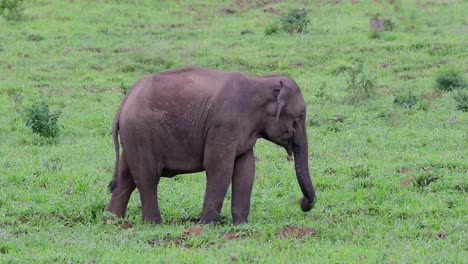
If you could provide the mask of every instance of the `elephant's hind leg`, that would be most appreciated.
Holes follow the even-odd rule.
[[[105,210],[112,213],[121,218],[125,217],[125,214],[128,202],[131,195],[136,186],[131,173],[128,166],[127,160],[123,152],[120,159],[118,171],[117,182],[112,192],[111,199]]]
[[[158,201],[158,194],[157,190],[163,167],[158,158],[150,154],[140,151],[133,151],[131,155],[129,152],[129,160],[128,160],[133,177],[140,196],[141,202],[142,216],[143,220],[152,223],[157,224],[162,222]]]

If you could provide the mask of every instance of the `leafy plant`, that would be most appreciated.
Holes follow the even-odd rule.
[[[273,23],[269,25],[264,31],[265,35],[269,36],[274,35],[278,33],[279,33],[280,28],[279,27],[277,23]]]
[[[437,77],[436,78],[436,87],[440,90],[447,91],[451,91],[455,89],[464,89],[467,85],[461,74],[457,71],[453,69],[447,69],[440,71]]]
[[[439,178],[439,177],[434,175],[431,173],[423,173],[415,177],[414,181],[416,186],[420,188],[423,188],[427,186],[433,182],[437,181]]]
[[[395,28],[395,24],[392,20],[384,18],[383,21],[383,30],[386,31],[393,31]]]
[[[33,102],[31,107],[26,109],[26,125],[32,129],[34,133],[38,134],[43,137],[54,138],[58,136],[60,130],[59,119],[62,111],[58,110],[50,112],[48,103],[41,97]]]
[[[411,108],[418,103],[418,98],[415,96],[410,92],[408,93],[403,95],[399,95],[394,98],[393,103],[400,106],[404,108]]]
[[[288,13],[281,16],[280,21],[282,30],[289,33],[305,33],[306,31],[307,26],[310,22],[311,21],[307,18],[308,14],[307,10],[301,9],[295,9],[288,12]]]
[[[126,95],[129,89],[129,88],[128,86],[123,83],[125,82],[121,82],[119,86],[120,90],[124,96],[125,95]]]
[[[357,65],[349,68],[346,72],[348,76],[347,81],[347,89],[351,94],[345,99],[351,103],[355,103],[371,98],[375,93],[375,85],[374,80],[365,74],[363,69],[364,69],[363,63],[360,61],[358,61]]]
[[[468,110],[468,93],[464,91],[458,91],[458,92],[454,97],[457,103],[457,110],[462,110],[460,111],[467,112]]]
[[[370,176],[370,170],[366,165],[358,164],[353,166],[350,169],[350,176],[355,179],[362,178],[366,178]]]
[[[17,20],[21,19],[21,7],[23,0],[0,0],[0,16],[3,16],[5,19],[10,20]]]

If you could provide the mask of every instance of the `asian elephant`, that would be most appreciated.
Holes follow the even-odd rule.
[[[207,183],[200,223],[209,223],[215,221],[220,214],[224,198],[231,183],[232,187],[231,211],[234,224],[246,223],[249,212],[251,195],[255,172],[255,161],[253,148],[258,138],[263,138],[284,147],[289,155],[294,154],[296,176],[303,194],[300,204],[303,211],[308,211],[313,207],[315,200],[315,193],[308,169],[308,145],[305,120],[306,105],[300,90],[294,80],[279,74],[257,76],[235,71],[223,71],[197,66],[190,66],[146,75],[136,82],[129,90],[119,107],[112,125],[116,164],[113,178],[109,185],[112,195],[105,210],[119,217],[124,217],[129,198],[134,189],[138,188],[141,200],[143,220],[157,223],[161,222],[157,187],[161,177],[172,177],[178,174],[206,171]],[[119,149],[119,133],[122,150],[121,155]]]

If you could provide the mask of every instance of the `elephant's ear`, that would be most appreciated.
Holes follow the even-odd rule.
[[[280,81],[280,85],[279,87],[275,87],[275,94],[277,97],[277,105],[276,120],[278,121],[280,117],[283,113],[289,99],[290,92],[288,87],[285,86],[282,81]]]

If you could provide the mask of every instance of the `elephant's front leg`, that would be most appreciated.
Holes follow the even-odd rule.
[[[232,180],[232,191],[231,210],[234,224],[240,224],[247,223],[248,216],[250,207],[250,202],[255,172],[255,160],[252,148],[248,151],[240,156],[236,158]]]
[[[204,201],[200,223],[211,223],[217,220],[221,212],[223,202],[231,181],[235,158],[235,144],[217,143],[208,145],[205,149],[204,166],[206,171],[207,183]]]

